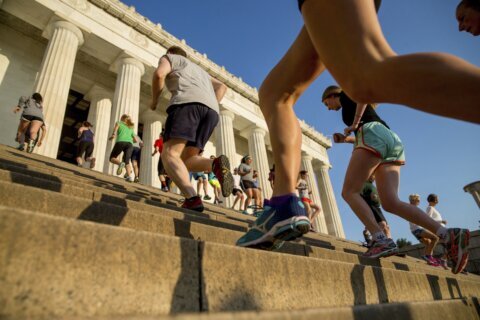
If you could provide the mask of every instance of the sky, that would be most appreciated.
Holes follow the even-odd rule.
[[[295,0],[172,0],[122,0],[125,4],[134,6],[138,12],[156,23],[160,23],[165,30],[179,39],[185,39],[187,44],[238,77],[251,86],[258,88],[267,74],[283,55],[296,37],[303,23]],[[465,185],[480,179],[480,126],[428,114],[399,105],[381,104],[376,111],[400,137],[405,146],[406,165],[402,167],[399,197],[406,202],[410,193],[418,193],[421,197],[421,208],[426,209],[426,196],[435,192],[439,197],[439,203],[436,208],[448,222],[447,226],[464,227],[474,230],[479,229],[480,210],[469,193],[462,191]],[[458,0],[404,0],[400,1],[384,0],[379,13],[379,19],[385,35],[391,46],[399,54],[422,52],[444,52],[456,55],[480,67],[480,37],[474,37],[467,33],[460,33],[455,18],[455,10]],[[328,112],[321,102],[321,94],[327,86],[335,83],[328,73],[323,73],[311,86],[299,100],[295,107],[296,115],[329,138],[335,132],[343,132],[344,126],[340,113]],[[352,149],[351,145],[337,144],[327,151],[333,168],[329,171],[347,239],[362,240],[363,226],[340,195],[344,177]],[[388,213],[384,213],[392,229],[393,239],[406,238],[414,243],[418,241],[411,235],[407,221]]]

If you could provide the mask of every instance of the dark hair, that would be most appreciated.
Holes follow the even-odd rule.
[[[302,175],[307,174],[307,171],[305,170],[301,170],[299,173]]]
[[[438,196],[435,194],[429,194],[427,198],[427,201],[430,202],[434,202],[438,200]]]
[[[241,159],[241,163],[246,163],[246,160],[250,158],[251,159],[250,155],[246,155]]]
[[[464,6],[467,8],[471,8],[475,10],[480,12],[480,1],[478,0],[462,0],[457,6],[456,10],[458,10],[460,7]]]
[[[91,123],[87,121],[84,121],[83,124],[83,126],[91,128],[89,127],[93,127]]]
[[[180,55],[184,57],[187,57],[187,54],[185,50],[178,46],[172,46],[167,50],[167,54],[173,54]]]
[[[43,99],[40,93],[34,93],[32,96],[33,99],[38,103],[42,103],[43,101]]]
[[[326,98],[332,95],[335,96],[339,96],[342,91],[343,90],[339,87],[335,85],[331,85],[325,89],[322,95],[322,102],[326,100]]]

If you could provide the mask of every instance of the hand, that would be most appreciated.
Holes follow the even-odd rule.
[[[345,136],[348,136],[358,128],[358,124],[353,124],[353,125],[348,127],[344,129],[344,132]]]
[[[114,139],[115,136],[113,135],[111,136],[110,136],[108,140],[110,140]]]
[[[335,143],[345,143],[345,139],[346,139],[345,135],[344,135],[340,133],[334,133],[333,135],[333,139]]]
[[[156,109],[158,102],[157,100],[152,100],[150,103],[150,109],[152,110],[156,110]]]
[[[37,142],[37,147],[38,147],[42,146],[42,142],[40,141]]]
[[[21,109],[21,107],[20,109],[17,105],[17,107],[14,107],[12,111],[14,112],[12,113],[16,113],[15,114],[19,112]]]

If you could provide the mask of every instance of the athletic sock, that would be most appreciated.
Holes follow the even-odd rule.
[[[383,231],[378,231],[380,232],[373,233],[372,236],[373,240],[377,242],[383,242],[387,240],[388,239],[384,233]]]

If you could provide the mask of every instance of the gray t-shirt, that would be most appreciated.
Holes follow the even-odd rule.
[[[239,172],[243,173],[250,172],[240,178],[243,180],[241,181],[254,181],[253,176],[253,171],[251,167],[245,163],[242,163],[238,168]]]
[[[25,96],[21,96],[17,105],[23,108],[22,116],[34,116],[42,119],[44,118],[43,113],[43,108],[42,104],[36,102],[33,98]]]
[[[133,147],[136,148],[141,148],[140,145],[140,143],[144,143],[143,142],[141,139],[138,135],[135,135],[136,140],[137,141],[133,143]]]
[[[200,67],[188,59],[180,55],[172,54],[165,55],[170,62],[172,70],[167,76],[165,81],[167,89],[172,93],[172,95],[169,106],[188,103],[200,103],[212,109],[218,113],[219,111],[219,106],[211,80],[210,75]]]

